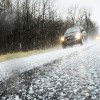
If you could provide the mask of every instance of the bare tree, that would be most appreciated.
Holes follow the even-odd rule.
[[[88,35],[97,34],[97,30],[96,32],[97,28],[96,22],[95,24],[91,19],[91,14],[89,9],[84,8],[80,8],[76,6],[72,7],[71,7],[67,9],[67,17],[66,24],[66,28],[70,28],[69,27],[77,25],[82,26],[85,28],[88,34]],[[92,32],[89,31],[93,30],[92,31]]]

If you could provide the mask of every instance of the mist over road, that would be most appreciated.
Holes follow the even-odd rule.
[[[13,60],[1,63],[0,64],[0,100],[100,100],[100,42],[93,42],[82,46],[77,46],[64,49],[57,50],[47,53],[37,55],[25,58]]]

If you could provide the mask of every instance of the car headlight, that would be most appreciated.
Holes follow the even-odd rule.
[[[80,33],[76,33],[75,38],[76,39],[78,40],[81,39],[81,34]]]
[[[98,36],[97,35],[96,40],[100,40],[100,36]]]
[[[62,43],[65,39],[64,35],[62,38],[61,36],[61,38]]]

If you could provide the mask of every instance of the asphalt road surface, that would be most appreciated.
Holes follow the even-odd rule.
[[[10,61],[1,63],[0,66],[0,100],[100,100],[100,42],[94,42],[87,45],[81,46],[77,46],[59,50],[54,51],[46,54],[40,55],[36,55],[34,59],[33,55],[32,58],[26,58],[14,61]],[[37,60],[37,63],[33,61]],[[35,58],[38,58],[39,56],[39,60]],[[28,60],[28,59],[30,59],[32,60]]]

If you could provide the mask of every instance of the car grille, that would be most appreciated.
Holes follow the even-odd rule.
[[[73,40],[74,38],[74,36],[70,36],[66,37],[67,42],[69,40]]]

